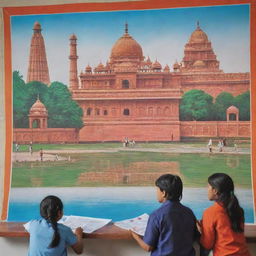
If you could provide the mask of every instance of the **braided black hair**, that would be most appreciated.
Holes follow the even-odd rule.
[[[242,232],[244,231],[243,226],[244,220],[245,222],[244,216],[244,212],[242,208],[240,207],[239,202],[237,198],[234,193],[234,185],[233,181],[230,176],[224,173],[215,173],[208,178],[208,182],[211,186],[217,190],[218,199],[215,201],[222,203],[222,204],[225,209],[230,220],[232,230],[235,232]]]
[[[43,218],[47,220],[51,224],[54,231],[53,237],[51,242],[49,246],[49,248],[53,248],[58,246],[60,239],[60,235],[58,231],[57,220],[59,212],[62,212],[63,210],[63,204],[61,200],[58,197],[51,195],[46,197],[41,201],[40,208],[40,213]]]

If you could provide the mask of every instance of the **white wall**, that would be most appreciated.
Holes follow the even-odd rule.
[[[90,256],[145,256],[150,255],[145,252],[140,248],[137,245],[134,240],[114,240],[92,239],[84,239],[84,251],[83,255]],[[6,238],[0,237],[0,241],[1,255],[20,256],[26,256],[28,249],[28,242],[29,238]],[[68,255],[71,256],[75,254],[70,250]]]
[[[151,254],[145,252],[138,246],[134,240],[114,240],[92,239],[84,239],[84,251],[83,255],[90,256],[147,256]],[[28,242],[29,238],[6,238],[0,237],[0,241],[1,255],[20,256],[26,256],[28,248]],[[248,245],[251,252],[251,256],[256,256],[256,243]],[[68,255],[71,256],[77,255],[70,251],[69,251]]]

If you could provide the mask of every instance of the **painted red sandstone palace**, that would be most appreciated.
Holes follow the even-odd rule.
[[[180,122],[179,117],[179,104],[183,93],[192,89],[200,89],[215,97],[222,92],[229,92],[235,96],[250,90],[250,73],[224,73],[219,67],[219,63],[206,34],[198,25],[185,46],[183,59],[180,63],[176,62],[171,69],[167,64],[164,68],[157,60],[152,62],[149,57],[145,59],[142,48],[128,32],[128,26],[126,23],[125,32],[116,42],[112,48],[109,60],[104,66],[101,62],[95,69],[88,65],[78,76],[77,65],[78,54],[77,49],[77,37],[73,34],[70,38],[70,74],[69,87],[73,99],[78,102],[83,111],[83,118],[84,126],[79,132],[79,142],[100,141],[120,141],[126,137],[136,141],[179,141],[183,136],[192,137],[216,137],[220,136],[231,137],[250,137],[250,122],[229,121],[215,122]],[[48,85],[49,75],[45,74],[46,69],[48,73],[47,61],[45,56],[41,71],[39,66],[36,70],[37,74],[44,72],[43,77]],[[41,34],[41,26],[35,23],[34,34]],[[32,64],[31,59],[37,59],[31,52],[29,68]],[[33,76],[32,69],[28,69],[28,78]],[[31,49],[33,48],[31,41]]]

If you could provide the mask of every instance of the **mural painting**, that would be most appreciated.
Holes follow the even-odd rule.
[[[196,212],[198,219],[206,205],[204,196],[207,177],[214,172],[226,172],[234,179],[245,208],[247,222],[253,222],[253,212],[250,155],[250,130],[249,5],[202,7],[135,11],[96,12],[38,15],[11,16],[13,77],[13,129],[12,184],[8,220],[26,220],[31,218],[38,199],[49,193],[57,194],[69,201],[67,213],[97,217],[111,218],[115,220],[132,217],[154,209],[156,205],[149,205],[145,192],[153,197],[154,180],[163,173],[179,174],[185,183],[184,201]],[[195,194],[199,198],[196,202],[190,197]],[[34,197],[29,201],[27,195],[33,193]],[[138,201],[145,207],[138,207]],[[97,211],[92,211],[96,204]]]

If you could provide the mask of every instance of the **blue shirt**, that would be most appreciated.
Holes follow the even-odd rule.
[[[191,209],[182,205],[180,202],[171,202],[169,199],[162,204],[162,206],[152,213],[149,218],[146,229],[145,234],[143,239],[145,243],[154,248],[154,249],[151,253],[152,256],[195,256],[195,251],[193,247],[193,243],[196,237],[196,219]]]
[[[30,239],[28,256],[67,256],[67,246],[73,245],[77,242],[77,238],[70,228],[62,224],[58,224],[58,229],[60,236],[60,241],[58,246],[53,248],[49,248],[50,243],[51,243],[54,231],[50,223],[48,223],[44,218],[39,220],[34,220],[29,222],[25,227],[30,234]]]

